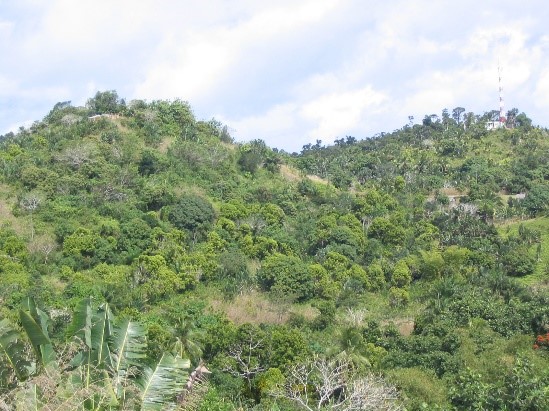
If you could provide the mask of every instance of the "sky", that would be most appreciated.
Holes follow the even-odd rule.
[[[263,139],[269,146],[293,152],[319,139],[326,144],[349,135],[360,139],[402,128],[412,115],[416,124],[427,114],[439,114],[445,108],[463,107],[478,114],[498,108],[498,65],[501,69],[505,109],[517,107],[541,126],[549,127],[549,8],[545,0],[506,1],[360,0],[92,0],[0,0],[0,135],[42,119],[57,102],[68,101],[79,107],[98,91],[115,90],[126,100],[182,99],[189,102],[198,120],[216,119],[226,124],[236,141]]]

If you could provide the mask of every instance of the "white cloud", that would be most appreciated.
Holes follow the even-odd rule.
[[[539,79],[536,84],[534,96],[534,104],[541,109],[543,109],[547,112],[549,105],[549,69],[544,69],[541,73]]]
[[[292,102],[277,105],[271,108],[264,113],[235,120],[220,118],[233,126],[236,132],[235,137],[247,140],[258,138],[263,139],[273,146],[291,151],[298,151],[308,142],[320,139],[329,143],[338,137],[370,129],[369,123],[373,113],[381,109],[387,97],[383,93],[373,90],[371,86],[367,86],[359,90],[351,90],[321,94],[308,101]]]
[[[8,39],[12,34],[14,26],[14,23],[10,21],[0,21],[0,41],[7,41]]]
[[[223,121],[228,121],[234,131],[235,137],[247,140],[258,139],[262,139],[277,147],[288,147],[288,142],[293,140],[298,142],[294,149],[299,147],[299,141],[304,141],[303,137],[295,135],[295,128],[300,119],[296,115],[298,112],[298,107],[292,103],[287,103],[274,106],[264,113],[236,120],[225,119],[220,117]]]
[[[516,21],[512,24],[502,25],[498,24],[490,25],[469,31],[460,41],[461,46],[455,49],[459,54],[460,60],[449,68],[441,69],[429,69],[415,72],[414,77],[408,84],[404,100],[403,108],[400,112],[401,117],[407,113],[415,115],[416,119],[422,118],[425,114],[440,113],[441,108],[451,108],[462,105],[468,110],[481,113],[498,107],[498,62],[502,69],[502,83],[507,109],[517,106],[521,107],[528,103],[528,90],[533,79],[540,76],[539,67],[543,67],[548,61],[548,56],[541,51],[538,39],[531,42],[525,23]],[[417,53],[421,53],[420,47]],[[443,46],[443,50],[448,48]]]
[[[36,27],[26,38],[25,45],[27,51],[34,52],[49,51],[58,51],[64,53],[92,55],[113,49],[127,42],[134,43],[135,36],[141,34],[146,30],[147,22],[154,15],[151,1],[142,1],[138,2],[127,0],[108,1],[104,0],[91,1],[87,0],[75,2],[70,0],[57,0],[48,3],[43,13],[39,17]]]
[[[478,112],[496,108],[498,58],[503,68],[503,85],[507,108],[518,106],[538,123],[549,125],[546,115],[549,107],[549,38],[545,33],[549,10],[541,0],[522,5],[520,14],[512,7],[501,7],[500,1],[463,0],[459,5],[425,0],[380,2],[357,0],[264,0],[151,1],[109,0],[53,0],[48,2],[22,0],[0,5],[0,51],[5,57],[0,73],[0,129],[31,116],[39,120],[57,101],[68,100],[81,105],[98,90],[115,89],[125,98],[166,99],[181,98],[190,102],[199,118],[217,117],[236,130],[237,139],[263,138],[274,146],[295,149],[318,138],[327,141],[351,134],[359,138],[401,127],[412,114],[419,120],[424,115],[459,106]]]
[[[17,84],[7,77],[4,76],[0,74],[0,97],[8,98],[9,97],[16,95],[19,90]]]
[[[268,47],[272,44],[277,46],[288,41],[293,41],[303,27],[325,18],[337,3],[331,0],[302,2],[273,6],[267,6],[247,19],[228,26],[227,24],[205,30],[198,27],[179,33],[175,33],[156,49],[155,61],[144,74],[144,80],[136,86],[134,96],[161,96],[165,98],[176,95],[189,100],[203,100],[214,95],[216,90],[231,80],[231,76],[238,78],[238,72],[246,68],[241,65],[250,60],[258,61],[266,58],[270,51]]]
[[[224,71],[235,63],[237,56],[221,30],[219,32],[211,33],[206,37],[202,35],[189,36],[181,46],[179,39],[170,39],[160,47],[165,51],[156,54],[162,54],[161,60],[157,62],[144,74],[145,80],[136,86],[133,96],[170,98],[177,97],[183,97],[187,99],[202,98],[212,92],[223,77]]]
[[[387,100],[387,96],[380,92],[376,91],[369,85],[361,89],[323,95],[305,104],[300,111],[301,115],[312,123],[318,126],[308,133],[314,139],[333,138],[356,131],[360,128],[365,128],[368,123],[371,112],[377,109]]]

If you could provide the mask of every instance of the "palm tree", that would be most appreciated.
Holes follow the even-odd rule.
[[[341,361],[346,361],[358,369],[367,369],[371,368],[371,363],[365,354],[366,342],[359,328],[352,326],[347,326],[342,328],[337,339],[337,343],[327,354]]]
[[[203,335],[203,332],[197,329],[191,319],[187,318],[177,318],[173,333],[175,336],[172,345],[171,351],[174,355],[178,355],[183,358],[189,358],[193,364],[197,364],[202,356],[203,351],[199,342]]]

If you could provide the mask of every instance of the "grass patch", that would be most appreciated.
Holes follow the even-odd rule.
[[[293,182],[300,181],[302,178],[300,172],[296,169],[285,164],[280,165],[280,174],[287,180]]]
[[[8,227],[14,230],[17,235],[21,237],[26,237],[30,235],[30,231],[29,224],[23,221],[23,219],[15,217],[11,211],[14,207],[16,198],[12,196],[12,189],[4,184],[0,184],[0,227]]]
[[[409,303],[404,306],[391,306],[389,299],[389,292],[386,290],[382,292],[372,293],[367,293],[363,299],[360,299],[364,302],[357,306],[352,308],[352,310],[365,310],[364,322],[373,321],[378,321],[382,326],[392,324],[398,328],[402,335],[409,335],[413,330],[416,317],[424,310],[424,304],[418,296],[423,292],[421,285],[412,284],[409,291],[410,295]]]
[[[314,319],[318,314],[317,310],[308,305],[298,304],[286,304],[270,300],[267,295],[256,290],[247,290],[231,300],[222,299],[221,295],[210,296],[209,305],[214,311],[222,312],[233,322],[238,325],[247,323],[258,324],[285,324],[293,313],[303,317],[308,320]]]

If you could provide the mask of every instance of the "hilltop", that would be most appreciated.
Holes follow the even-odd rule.
[[[549,246],[547,215],[549,208],[549,132],[534,126],[526,114],[511,110],[506,129],[487,130],[490,114],[427,115],[421,123],[364,139],[348,136],[326,146],[319,141],[291,154],[268,146],[260,139],[243,143],[234,142],[226,126],[215,120],[198,121],[187,101],[124,101],[112,90],[91,97],[84,108],[66,102],[57,103],[42,121],[0,137],[0,342],[0,401],[16,404],[36,386],[42,403],[62,403],[71,389],[96,404],[73,378],[85,364],[67,361],[60,353],[48,361],[58,363],[55,384],[67,390],[49,390],[39,378],[45,366],[44,346],[88,353],[102,381],[119,381],[119,370],[96,353],[114,344],[115,338],[98,337],[100,330],[134,326],[139,339],[136,375],[127,377],[135,407],[147,409],[139,380],[169,357],[177,370],[205,362],[212,374],[194,396],[186,397],[181,406],[204,410],[271,409],[298,410],[305,394],[296,389],[298,370],[344,365],[344,383],[331,391],[323,404],[347,404],[339,389],[381,393],[385,409],[503,409],[542,409],[549,404],[548,343],[544,338],[549,329]],[[184,390],[184,382],[166,373],[170,387],[156,405],[172,403]],[[107,394],[107,383],[95,382],[115,410],[126,406],[119,392]],[[43,331],[29,335],[29,315]],[[317,383],[309,400],[314,401],[322,390]],[[43,316],[26,299],[31,295]],[[18,368],[15,356],[30,366]]]

